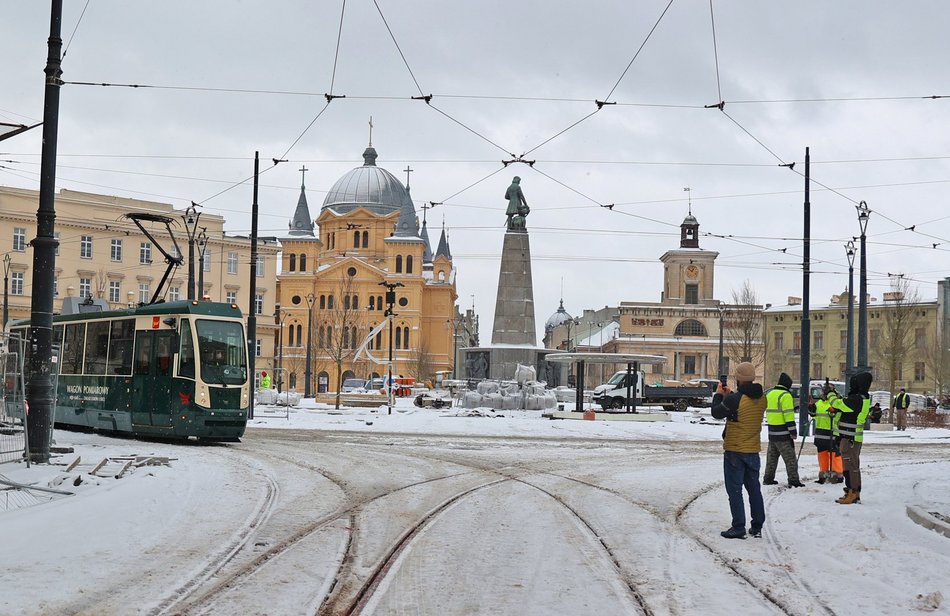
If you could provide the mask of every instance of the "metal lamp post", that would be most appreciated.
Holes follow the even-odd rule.
[[[282,389],[282,381],[283,375],[282,367],[283,351],[283,326],[288,315],[285,311],[281,316],[282,311],[278,311],[279,337],[278,364],[276,375],[276,385],[278,394],[280,394]]]
[[[721,300],[718,305],[719,323],[719,336],[718,359],[718,368],[717,377],[722,381],[725,375],[724,362],[724,322],[725,306]]]
[[[8,318],[8,286],[9,274],[11,259],[9,252],[3,257],[4,281],[3,312],[2,313],[3,320],[0,328],[5,328]]]
[[[198,299],[204,299],[204,282],[205,260],[205,253],[208,240],[208,236],[206,232],[206,228],[202,227],[201,231],[197,236],[197,241],[199,252],[199,260],[200,266],[198,272],[198,283],[196,295]]]
[[[845,382],[849,386],[850,382],[850,378],[854,369],[854,307],[853,296],[854,298],[853,286],[855,247],[852,239],[845,245],[849,268],[848,291],[848,301],[846,355]]]
[[[314,293],[309,293],[306,297],[308,308],[308,318],[306,359],[305,374],[304,397],[307,398],[311,397],[312,365],[312,341],[311,343],[313,309],[315,298]]]
[[[401,282],[391,283],[383,281],[378,285],[386,287],[385,301],[388,306],[384,314],[389,320],[389,346],[388,369],[388,393],[387,397],[388,409],[388,414],[391,414],[393,403],[393,329],[394,305],[396,301],[396,297],[395,288],[404,286]]]
[[[862,200],[856,208],[858,213],[858,219],[861,231],[860,240],[860,267],[858,333],[858,340],[857,363],[855,370],[859,372],[868,370],[868,340],[867,307],[867,277],[866,232],[871,210],[867,206],[866,202]]]
[[[183,218],[188,239],[188,277],[187,300],[195,300],[195,269],[194,265],[195,251],[195,234],[200,214],[196,209],[197,204],[192,202],[185,212]],[[252,269],[254,264],[252,262]]]

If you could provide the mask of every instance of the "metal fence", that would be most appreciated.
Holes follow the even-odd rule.
[[[2,388],[0,392],[2,399],[0,406],[0,464],[28,460],[26,455],[27,433],[25,406],[24,352],[25,342],[18,336],[4,333],[0,343],[0,369],[2,369]]]

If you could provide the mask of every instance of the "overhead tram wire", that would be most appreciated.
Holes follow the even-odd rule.
[[[335,78],[338,61],[340,46],[342,35],[342,30],[345,12],[346,0],[342,0],[340,20],[338,30],[338,35],[335,48],[334,59],[331,77],[331,81],[329,93],[334,93]]]
[[[605,98],[600,100],[608,101],[618,87],[646,44],[650,39],[658,26],[663,19],[673,2],[673,0],[669,0],[669,1],[643,41],[622,73]]]
[[[723,101],[721,85],[719,61],[718,56],[718,47],[717,43],[715,25],[713,5],[713,0],[709,0],[712,40],[713,44],[714,58],[718,96],[718,101]]]
[[[86,0],[85,4],[74,28],[66,42],[62,55],[62,60],[65,60],[66,55],[69,47],[81,23],[90,3],[90,0]]]

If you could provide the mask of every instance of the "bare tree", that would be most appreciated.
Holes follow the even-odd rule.
[[[328,295],[326,309],[321,311],[324,318],[320,324],[317,339],[317,347],[323,356],[327,357],[335,367],[337,380],[335,402],[335,408],[340,408],[343,376],[343,365],[353,357],[362,339],[361,334],[363,329],[358,297],[353,291],[353,278],[342,273],[337,289],[337,293]]]
[[[885,308],[883,312],[883,324],[877,344],[869,345],[869,353],[875,367],[875,375],[887,384],[888,390],[893,393],[899,381],[903,380],[903,363],[911,353],[915,343],[913,335],[917,320],[915,314],[919,299],[916,289],[911,289],[907,280],[902,275],[892,276],[891,292],[885,294]],[[893,419],[893,408],[889,414],[889,422]]]
[[[432,356],[429,351],[427,341],[425,341],[412,350],[410,354],[410,364],[418,381],[423,382],[431,380],[434,381],[433,364]]]
[[[104,269],[100,268],[96,275],[96,298],[101,299],[105,297],[106,290],[108,283],[108,277]]]
[[[726,306],[723,325],[724,335],[727,340],[725,352],[732,362],[749,362],[757,366],[763,363],[765,356],[765,347],[762,340],[763,325],[762,318],[763,307],[759,302],[757,295],[749,280],[745,280],[739,288],[732,291],[732,305]]]
[[[920,350],[920,359],[924,364],[927,375],[933,380],[935,388],[935,396],[939,399],[943,396],[945,391],[950,387],[950,350],[946,341],[938,332],[925,348]]]

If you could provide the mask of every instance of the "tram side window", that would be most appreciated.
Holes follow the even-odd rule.
[[[150,366],[152,346],[153,337],[147,333],[139,336],[138,343],[135,350],[136,356],[134,373],[137,375],[148,375],[150,370]]]
[[[99,375],[104,375],[106,371],[109,342],[109,337],[110,321],[96,321],[87,324],[85,355],[85,363],[84,374]]]
[[[111,325],[109,354],[108,361],[108,374],[117,375],[130,375],[132,371],[132,355],[134,331],[134,319],[129,319],[112,321]]]
[[[165,336],[161,336],[157,338],[157,345],[155,357],[156,362],[155,371],[155,376],[171,376],[171,370],[172,350],[171,346],[172,338]]]
[[[62,363],[61,374],[81,374],[83,362],[83,348],[85,333],[85,323],[71,323],[66,325],[62,353]]]
[[[183,320],[181,323],[178,374],[179,376],[193,378],[195,377],[195,361],[193,340],[192,339],[191,326],[189,321]]]

